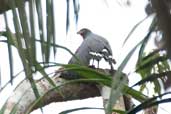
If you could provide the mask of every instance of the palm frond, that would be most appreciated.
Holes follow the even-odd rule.
[[[31,48],[31,52],[33,56],[32,59],[34,65],[34,61],[36,60],[36,42],[35,41],[36,37],[35,22],[35,0],[30,0],[29,3],[29,13],[30,27],[30,36],[31,42],[30,40],[31,45],[30,50]]]
[[[46,46],[44,44],[45,38],[45,34],[44,19],[42,9],[42,1],[41,0],[37,0],[35,1],[36,5],[36,7],[37,13],[36,11],[38,18],[38,26],[39,26],[38,30],[40,37],[40,39],[42,43],[41,44],[41,48],[42,60],[45,61],[45,52]]]
[[[66,33],[67,33],[69,28],[70,22],[70,17],[69,19],[70,15],[70,0],[66,0],[66,5],[67,3],[66,9],[67,7],[66,12]]]
[[[94,109],[103,110],[103,108],[99,108],[87,107],[83,107],[79,108],[76,108],[63,111],[58,114],[66,114],[77,111],[81,110],[85,110]],[[118,112],[119,112],[119,111],[118,110]]]
[[[141,46],[139,52],[138,62],[141,61],[145,48],[149,40],[152,33],[152,31],[153,33],[156,27],[156,18],[154,18],[152,23],[149,29],[149,31],[145,37]]]
[[[9,43],[12,38],[10,33],[9,26],[7,19],[7,15],[8,14],[4,13],[5,22],[6,26],[7,36],[7,42],[8,48],[8,52],[9,56],[8,54],[9,59],[10,73],[10,79],[11,85],[13,82],[13,55],[12,57],[13,53],[12,55],[12,49],[10,43]]]
[[[107,113],[112,113],[112,108],[115,103],[117,99],[121,94],[123,92],[123,88],[126,83],[126,80],[125,79],[121,77],[121,74],[127,63],[137,48],[143,41],[143,40],[141,41],[130,51],[122,62],[114,76],[111,88],[112,88],[111,91],[110,98],[107,109],[107,111],[106,109]]]
[[[128,112],[128,114],[133,114],[138,112],[143,109],[148,108],[150,108],[152,106],[156,106],[162,103],[164,103],[171,102],[171,98],[164,99],[160,99],[160,98],[166,95],[171,94],[171,92],[167,92],[167,93],[162,94],[151,98],[147,100],[141,104],[137,106]],[[159,101],[156,100],[159,99],[161,100],[157,100]]]
[[[143,23],[149,16],[146,17],[140,21],[135,25],[134,26],[129,33],[125,39],[122,45],[124,46],[125,44],[133,33],[137,28],[138,26],[139,28],[139,25]]]
[[[80,7],[78,2],[80,1],[77,0],[73,0],[74,12],[75,20],[76,26],[78,21],[79,15],[79,11]]]

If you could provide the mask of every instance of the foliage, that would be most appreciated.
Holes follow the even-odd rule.
[[[111,93],[110,98],[107,109],[106,109],[109,114],[113,111],[130,114],[135,113],[143,109],[148,107],[155,106],[161,103],[170,102],[170,99],[158,99],[170,93],[161,93],[161,81],[164,86],[164,89],[170,88],[171,79],[167,77],[171,74],[169,65],[168,56],[166,52],[160,49],[155,49],[150,53],[146,53],[145,48],[150,38],[153,38],[151,34],[158,32],[158,24],[157,17],[154,17],[153,21],[150,27],[148,32],[142,41],[137,44],[128,54],[123,61],[115,74],[114,80],[110,76],[106,75],[86,67],[75,65],[65,65],[56,63],[52,66],[62,66],[68,70],[73,70],[81,75],[85,78],[67,82],[68,83],[75,83],[79,82],[90,81],[112,87],[111,88]],[[74,55],[70,50],[65,47],[56,44],[55,24],[54,15],[54,0],[46,0],[46,15],[48,16],[43,17],[42,4],[42,0],[28,0],[28,10],[26,7],[25,1],[21,0],[16,1],[10,0],[10,5],[13,17],[13,22],[15,29],[15,33],[10,32],[12,31],[8,22],[8,16],[5,11],[4,16],[6,27],[6,31],[0,31],[0,35],[6,37],[6,40],[0,40],[3,43],[7,43],[9,56],[10,68],[10,83],[12,84],[14,79],[13,66],[13,52],[12,48],[15,47],[17,50],[21,60],[26,78],[28,79],[38,100],[36,102],[41,102],[42,96],[41,98],[39,94],[35,82],[33,78],[34,73],[39,72],[50,84],[54,86],[53,89],[57,88],[46,72],[46,68],[47,68],[51,65],[50,58],[50,54],[57,55],[57,49],[60,48],[66,50],[74,56]],[[125,85],[126,81],[123,77],[123,70],[131,57],[135,51],[140,46],[139,55],[135,72],[139,73],[142,79],[138,82],[132,87]],[[127,112],[120,111],[111,109],[113,105],[120,94],[130,95],[141,103],[141,104]],[[151,81],[154,85],[154,90],[158,95],[150,98],[141,92],[147,87],[146,83]],[[70,20],[70,1],[66,0],[66,34],[69,30]],[[75,24],[78,20],[79,9],[79,5],[78,0],[72,0],[73,4],[75,17]],[[134,31],[147,17],[135,25],[126,39],[124,45]],[[38,42],[41,46],[41,53],[42,61],[38,60],[37,49],[36,49]],[[79,110],[88,109],[92,108],[81,108],[79,109],[73,109],[62,113],[67,113]],[[141,87],[140,91],[133,89],[133,87],[138,85]],[[0,111],[0,114],[3,114],[3,110],[6,108],[4,104]],[[35,28],[35,23],[39,24],[38,25],[38,34]],[[17,105],[12,109],[14,109],[12,113],[16,113],[15,112]],[[36,20],[35,16],[36,14],[38,18]],[[45,26],[44,21],[46,24]],[[18,4],[18,6],[15,5]]]
[[[11,84],[12,84],[14,76],[13,71],[13,61],[12,46],[16,48],[17,50],[23,65],[24,72],[27,79],[29,80],[34,92],[36,97],[39,98],[40,96],[37,89],[35,82],[33,78],[34,73],[38,72],[43,75],[42,76],[48,80],[51,85],[55,86],[54,82],[50,79],[44,68],[45,64],[43,65],[39,63],[49,63],[50,53],[52,53],[51,48],[53,48],[53,55],[56,55],[56,48],[62,48],[66,50],[71,53],[72,53],[70,50],[62,46],[56,45],[55,40],[56,39],[55,34],[55,27],[54,22],[55,24],[54,15],[54,0],[46,0],[46,13],[47,17],[43,17],[42,6],[42,1],[40,0],[32,0],[28,1],[28,8],[26,8],[26,6],[25,1],[21,0],[16,1],[12,0],[10,0],[9,5],[12,10],[14,29],[15,29],[15,33],[11,33],[11,25],[8,24],[8,19],[7,21],[8,16],[6,12],[4,12],[4,16],[6,25],[6,31],[1,31],[1,36],[5,36],[8,40],[1,40],[1,42],[3,42],[7,43],[9,56],[10,72]],[[39,61],[37,55],[37,46],[37,42],[40,42],[41,46],[41,55],[38,56],[42,56],[42,61]],[[73,0],[74,6],[74,10],[76,17],[76,23],[78,19],[77,9],[78,10],[78,4],[76,0]],[[36,26],[35,23],[38,22],[39,27],[38,28],[39,35],[40,37],[38,38],[36,37],[37,33],[36,35],[37,30],[35,30]],[[67,11],[67,23],[69,23],[69,8]],[[37,21],[36,20],[35,15],[39,16],[38,17]],[[45,26],[44,24],[44,20],[47,20]],[[66,28],[67,28],[68,31],[69,24],[67,24]],[[70,1],[67,1],[67,4],[70,5]],[[46,37],[45,35],[46,32]]]

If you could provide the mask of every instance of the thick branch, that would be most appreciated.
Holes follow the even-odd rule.
[[[13,95],[7,100],[4,114],[10,114],[10,113],[16,105],[17,107],[17,112],[14,114],[25,114],[28,112],[33,111],[33,110],[41,107],[53,102],[57,102],[73,100],[84,99],[92,97],[100,96],[102,95],[104,106],[105,107],[106,107],[108,100],[110,92],[110,88],[103,86],[102,87],[95,85],[96,84],[86,82],[82,83],[73,83],[63,84],[66,83],[66,80],[62,79],[57,75],[51,78],[54,82],[58,88],[56,89],[52,89],[54,88],[47,80],[43,78],[37,81],[36,82],[37,87],[41,97],[43,95],[41,103],[36,103],[38,104],[32,105],[35,103],[36,99],[36,98],[28,80],[25,80],[20,83],[14,91]],[[132,106],[131,98],[126,96],[123,97],[121,96],[118,102],[115,104],[114,109],[128,110],[133,107],[129,107]],[[147,109],[149,110],[145,110],[145,112],[153,112],[153,110],[151,111],[152,108]],[[108,70],[103,70],[103,72],[108,73],[109,73]],[[114,113],[112,114],[116,114],[118,113]]]
[[[40,94],[42,96],[47,92],[48,92],[43,98],[43,102],[39,103],[43,106],[44,106],[52,102],[57,102],[71,100],[79,99],[83,99],[91,97],[100,96],[100,93],[98,89],[95,85],[86,83],[77,83],[67,84],[62,86],[59,85],[61,85],[66,82],[64,79],[58,78],[58,76],[54,77],[52,79],[56,84],[56,86],[59,86],[59,89],[52,91],[49,92],[48,91],[52,89],[54,87],[50,84],[49,84],[47,80],[43,79],[40,80],[36,82],[37,87]],[[17,108],[17,113],[15,114],[25,114],[32,105],[36,99],[29,82],[27,81],[29,80],[24,80],[14,91],[13,95],[8,99],[6,106],[7,106],[4,114],[9,114],[16,104],[18,103]],[[35,105],[31,111],[40,107],[41,106]]]

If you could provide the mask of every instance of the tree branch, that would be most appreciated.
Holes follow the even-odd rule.
[[[44,106],[49,104],[53,102],[59,102],[73,100],[79,100],[89,98],[91,97],[102,96],[104,105],[104,107],[106,107],[108,100],[110,92],[110,88],[105,86],[100,86],[96,84],[92,83],[84,82],[80,83],[68,83],[66,84],[67,81],[65,79],[59,78],[59,75],[56,75],[50,78],[53,80],[57,87],[57,89],[53,89],[55,88],[44,78],[41,79],[36,81],[36,85],[38,89],[39,93],[42,98],[40,101],[37,100],[34,93],[28,80],[25,80],[20,83],[16,88],[11,96],[7,100],[5,109],[4,114],[10,114],[11,111],[16,107],[18,108],[14,110],[17,110],[15,114],[25,114],[30,112],[36,109]],[[121,96],[120,98],[113,108],[119,110],[130,110],[132,105],[131,97],[129,96]],[[100,70],[102,73],[102,71],[108,74],[110,70]],[[149,112],[153,108],[149,108],[149,110],[145,110],[145,112]],[[113,114],[119,114],[114,112]]]
[[[66,80],[62,79],[57,76],[50,78],[55,82],[56,86],[60,86],[58,89],[52,90],[53,86],[45,79],[43,78],[40,80],[36,82],[37,87],[39,92],[41,96],[44,96],[41,102],[42,103],[37,103],[34,107],[33,104],[36,100],[34,93],[32,90],[32,89],[28,80],[24,80],[24,81],[20,83],[14,91],[13,95],[7,100],[5,112],[4,114],[9,114],[14,107],[17,106],[17,110],[16,114],[26,114],[26,112],[29,112],[40,107],[41,106],[39,105],[44,106],[52,102],[68,101],[69,100],[83,99],[91,97],[100,96],[100,93],[98,89],[95,84],[81,83],[77,83],[63,84],[66,83]],[[46,95],[44,94],[47,93]],[[31,111],[30,109],[31,107]]]

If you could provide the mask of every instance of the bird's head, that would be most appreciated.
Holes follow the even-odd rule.
[[[91,33],[91,31],[89,29],[85,28],[82,29],[76,33],[79,34],[83,37],[84,40],[86,38],[89,33]]]

